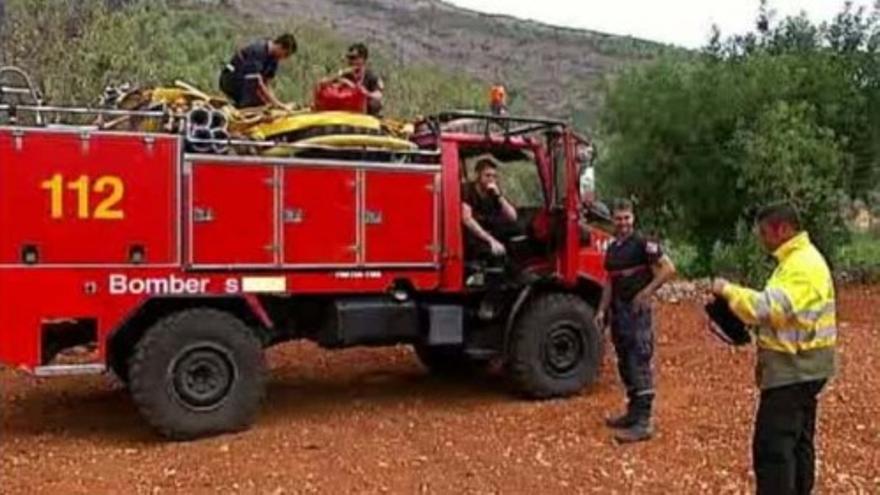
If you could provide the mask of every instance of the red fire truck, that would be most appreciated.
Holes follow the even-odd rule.
[[[515,390],[528,397],[543,398],[574,395],[597,378],[603,340],[592,319],[605,277],[601,257],[608,234],[586,223],[579,199],[575,150],[580,140],[563,121],[451,112],[426,119],[412,138],[419,150],[393,153],[365,150],[278,157],[187,153],[185,138],[174,134],[108,131],[89,125],[47,124],[51,116],[120,111],[0,104],[0,362],[42,376],[111,372],[126,385],[145,420],[169,439],[187,439],[248,428],[259,409],[266,377],[263,349],[293,339],[310,339],[325,348],[411,344],[426,367],[438,373],[463,373],[499,359]],[[498,265],[465,258],[460,194],[471,162],[481,156],[499,162],[502,176],[508,163],[531,169],[540,198],[537,204],[519,209],[522,234],[509,241],[507,256]],[[71,363],[59,358],[70,348],[94,349],[87,359]],[[479,123],[480,131],[449,130],[463,118]],[[42,117],[25,126],[23,114]],[[490,300],[495,311],[482,311]]]

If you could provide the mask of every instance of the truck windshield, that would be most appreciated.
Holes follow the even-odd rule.
[[[542,207],[544,203],[540,177],[533,155],[529,152],[526,159],[513,161],[498,162],[498,168],[500,184],[505,195],[517,208],[533,208]],[[484,158],[492,159],[491,155],[481,155],[466,160],[467,180],[475,180],[476,176],[474,169],[476,163]]]

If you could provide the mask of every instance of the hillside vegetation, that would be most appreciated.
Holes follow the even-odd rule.
[[[79,101],[92,97],[109,81],[161,82],[180,77],[213,88],[218,68],[239,44],[286,29],[297,33],[302,46],[297,58],[284,66],[279,80],[282,96],[302,102],[309,99],[313,82],[339,66],[344,47],[355,41],[365,41],[373,48],[374,62],[386,78],[389,112],[410,116],[450,107],[484,107],[488,86],[500,82],[508,87],[512,111],[571,119],[583,130],[596,122],[605,77],[671,50],[657,43],[587,31],[559,28],[513,18],[476,13],[436,0],[36,0],[7,0],[5,11],[0,1],[0,59],[28,67],[42,81],[53,100]]]
[[[181,79],[215,92],[220,69],[237,47],[254,39],[287,30],[296,31],[301,43],[301,50],[294,58],[282,64],[276,83],[279,94],[285,99],[303,104],[309,103],[315,81],[340,68],[347,43],[329,29],[304,23],[270,22],[241,16],[229,7],[160,0],[124,2],[106,2],[99,0],[10,0],[6,5],[0,33],[0,63],[18,65],[29,71],[43,88],[49,101],[57,103],[94,103],[106,84],[128,82],[141,85],[166,84]],[[487,87],[475,79],[417,63],[403,64],[385,57],[378,49],[374,63],[385,77],[388,86],[386,107],[389,114],[410,117],[443,109],[484,107]]]
[[[599,176],[607,194],[633,196],[638,202],[645,221],[672,238],[696,247],[698,271],[750,271],[758,279],[765,259],[752,241],[750,229],[754,214],[761,205],[782,199],[798,205],[806,225],[823,250],[834,258],[849,235],[844,223],[853,203],[867,204],[880,214],[880,3],[872,11],[846,6],[834,19],[817,25],[804,16],[776,19],[766,3],[758,13],[755,31],[723,39],[718,33],[696,57],[669,57],[624,73],[609,90],[603,111],[602,134],[605,150]]]
[[[484,14],[460,8],[439,0],[228,0],[220,3],[232,5],[243,14],[266,19],[291,19],[328,27],[347,41],[361,40],[379,48],[388,57],[400,64],[433,65],[448,74],[459,74],[488,83],[503,83],[508,87],[513,111],[519,113],[539,114],[572,119],[581,129],[595,124],[602,99],[602,89],[605,79],[623,69],[652,60],[661,54],[680,51],[657,43],[585,30],[563,28],[505,16]]]

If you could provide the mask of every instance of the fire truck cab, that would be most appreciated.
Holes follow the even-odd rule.
[[[592,318],[605,278],[601,260],[607,233],[585,222],[578,190],[576,152],[581,140],[563,121],[450,112],[423,120],[413,138],[419,150],[395,153],[365,149],[303,150],[288,157],[188,153],[183,135],[109,131],[93,125],[23,123],[14,116],[77,113],[65,108],[0,105],[0,362],[41,376],[110,372],[125,384],[144,419],[169,439],[186,439],[244,429],[252,424],[264,394],[266,375],[263,349],[290,340],[309,339],[326,348],[412,344],[419,359],[434,373],[464,374],[499,360],[517,393],[534,398],[572,396],[596,380],[603,339]],[[461,188],[468,178],[467,163],[478,156],[495,160],[502,175],[508,162],[527,163],[538,177],[539,205],[519,210],[521,234],[510,241],[505,258],[491,262],[465,259]],[[464,118],[478,129],[455,129]],[[70,360],[66,349],[87,349]]]

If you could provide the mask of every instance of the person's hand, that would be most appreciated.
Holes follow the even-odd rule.
[[[506,253],[506,249],[503,244],[496,240],[494,239],[489,241],[491,251],[494,256],[504,256]]]
[[[486,186],[486,189],[488,193],[494,197],[499,197],[501,196],[501,192],[499,187],[496,182],[495,184],[494,182]]]
[[[639,291],[633,299],[632,303],[636,310],[644,310],[649,308],[651,299],[651,295],[643,291]]]
[[[720,278],[714,278],[712,282],[712,293],[718,296],[722,296],[725,288],[730,283],[726,279],[718,277]]]

